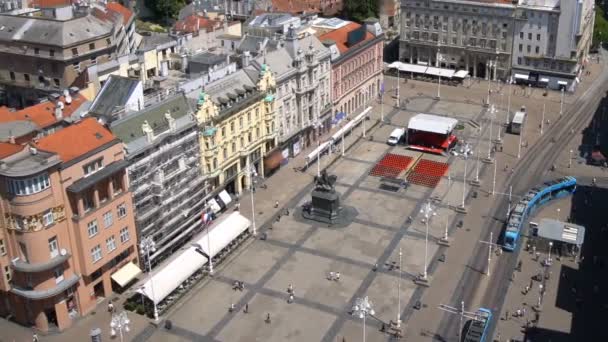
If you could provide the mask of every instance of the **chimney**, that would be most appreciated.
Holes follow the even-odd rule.
[[[251,61],[251,56],[249,51],[244,51],[242,56],[241,59],[242,68],[248,67]]]
[[[63,110],[64,106],[63,102],[58,101],[56,106],[55,109],[55,114],[54,112],[55,118],[58,122],[59,121],[63,119]]]

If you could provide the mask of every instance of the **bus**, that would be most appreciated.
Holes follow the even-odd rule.
[[[553,199],[556,199],[573,194],[576,189],[577,181],[575,177],[567,176],[552,181],[544,182],[541,186],[532,188],[517,204],[510,214],[508,219],[504,237],[503,249],[509,251],[513,251],[517,248],[519,237],[523,228],[527,217],[531,215],[538,207]]]
[[[476,313],[475,318],[471,320],[466,330],[466,334],[464,336],[464,342],[482,342],[486,341],[486,340],[488,332],[488,328],[490,325],[492,317],[492,312],[488,309],[484,308],[480,308]],[[492,338],[488,338],[489,342]]]

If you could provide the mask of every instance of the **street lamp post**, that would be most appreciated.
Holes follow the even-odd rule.
[[[572,164],[572,158],[573,150],[571,149],[570,148],[569,153],[568,168],[571,168]]]
[[[509,124],[510,116],[511,97],[512,93],[512,84],[513,82],[511,78],[508,81],[509,86],[508,87],[509,94],[508,95],[508,101],[506,117],[506,121],[505,122],[507,126]]]
[[[491,232],[489,241],[479,241],[480,243],[489,245],[488,246],[488,262],[487,267],[486,274],[489,278],[490,274],[491,261],[492,255],[493,247],[501,248],[503,246],[501,245],[493,242],[493,232]]]
[[[367,341],[366,340],[366,315],[374,315],[375,313],[373,309],[372,303],[366,295],[364,298],[357,298],[353,307],[352,308],[353,315],[357,316],[362,319],[363,324],[363,342]]]
[[[488,154],[487,159],[490,160],[491,158],[492,139],[493,133],[493,118],[495,113],[495,109],[494,105],[492,105],[490,111],[490,128],[489,133],[488,150]]]
[[[400,307],[401,302],[400,298],[401,290],[402,270],[402,251],[400,247],[399,252],[399,268],[398,289],[397,310],[397,314],[396,327],[399,328],[401,323],[401,305]]]
[[[495,194],[496,180],[497,167],[497,163],[494,163],[493,177],[492,188],[492,195],[494,195]]]
[[[543,103],[543,107],[541,119],[540,128],[540,132],[541,136],[543,134],[544,122],[545,113],[546,103]]]
[[[551,259],[551,251],[553,244],[552,240],[551,242],[550,240],[549,245],[548,256],[547,261],[547,265],[551,265],[552,260]]]
[[[397,68],[397,85],[396,92],[397,94],[396,103],[395,107],[399,109],[400,109],[400,71],[398,67]]]
[[[151,251],[153,254],[156,250],[155,242],[150,235],[146,237],[144,237],[140,243],[140,249],[142,253],[146,255],[146,260],[148,268],[148,275],[150,283],[151,292],[153,305],[153,311],[155,321],[158,321],[159,315],[154,292],[154,288],[152,279],[152,275],[150,255]]]
[[[467,211],[465,206],[466,192],[467,174],[467,170],[468,154],[465,153],[463,157],[464,157],[464,165],[463,184],[462,197],[462,201],[461,205],[456,208],[456,211],[460,213],[465,214]]]
[[[420,211],[423,215],[425,223],[425,250],[424,267],[422,275],[416,280],[422,284],[428,284],[428,243],[429,223],[431,218],[436,215],[436,213],[430,202],[427,202]]]
[[[252,234],[254,237],[257,236],[257,230],[255,218],[255,210],[254,193],[255,191],[254,180],[253,180],[257,173],[253,165],[249,164],[249,169],[247,169],[248,177],[249,175],[250,191],[251,202],[252,212]]]
[[[116,336],[117,331],[121,342],[123,342],[123,331],[127,334],[130,330],[129,323],[130,325],[130,320],[127,315],[128,314],[124,311],[116,314],[112,314],[110,325],[110,332],[112,337]]]
[[[559,115],[561,116],[563,113],[563,108],[564,96],[565,90],[562,86],[561,91],[561,95],[560,106],[560,110]]]
[[[521,157],[522,138],[525,132],[525,125],[522,125],[519,135],[518,151],[517,158],[520,159]]]
[[[437,67],[440,68],[441,64],[440,63],[444,61],[444,59],[440,51],[440,47],[438,47],[437,50]],[[439,100],[441,96],[440,94],[441,80],[441,69],[439,69],[438,77],[438,81],[437,96],[437,100]]]

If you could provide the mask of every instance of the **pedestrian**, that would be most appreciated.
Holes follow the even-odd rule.
[[[505,315],[505,320],[509,320],[509,312],[510,311],[506,310]]]
[[[293,303],[294,299],[294,295],[292,294],[290,294],[288,298],[288,301],[287,301],[289,304]]]
[[[275,201],[275,203],[274,208],[278,208],[279,206],[279,201]]]
[[[336,276],[335,280],[338,281],[340,280],[340,272],[336,272]]]
[[[38,342],[39,340],[39,339],[36,333],[34,333],[32,337],[32,341],[34,342]]]
[[[235,309],[235,304],[233,303],[231,303],[229,308],[229,312],[232,313]]]
[[[271,322],[270,313],[267,313],[266,320],[264,321],[268,324],[272,323]]]
[[[372,268],[373,271],[376,272],[378,268],[378,264],[376,263],[375,263]]]
[[[382,322],[380,332],[385,332],[386,330],[385,324],[383,323]]]
[[[291,294],[292,292],[293,294],[293,285],[291,284],[289,284],[287,290],[287,292]]]
[[[110,301],[108,304],[108,312],[112,314],[114,311],[114,306],[112,302]]]
[[[244,308],[244,312],[245,314],[249,313],[249,307],[247,302]]]

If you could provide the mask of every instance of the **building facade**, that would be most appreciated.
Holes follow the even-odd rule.
[[[488,1],[402,0],[401,7],[400,61],[446,68],[466,70],[474,77],[506,80],[517,75],[527,83],[544,83],[551,88],[566,87],[571,88],[575,83],[586,60],[591,42],[594,18],[593,0],[548,0]]]
[[[224,189],[233,194],[239,194],[250,185],[252,176],[265,174],[271,169],[277,168],[276,157],[278,138],[278,128],[274,94],[276,86],[274,76],[265,64],[259,72],[248,72],[242,69],[215,82],[208,84],[198,97],[196,117],[200,132],[201,167],[205,178],[213,189]]]
[[[510,74],[514,26],[514,7],[511,1],[459,1],[437,0],[402,0],[401,7],[400,61],[446,68],[467,70],[474,77],[504,79]]]
[[[209,191],[200,167],[200,149],[197,124],[192,111],[184,95],[178,94],[167,99],[149,106],[142,110],[129,113],[109,123],[110,129],[123,143],[129,165],[127,169],[133,200],[138,235],[140,240],[151,237],[156,245],[156,250],[149,256],[153,267],[184,245],[192,236],[201,230],[200,217]]]
[[[595,15],[593,0],[570,1],[546,0],[541,3],[537,1],[522,0],[516,11],[515,20],[513,55],[513,76],[518,80],[545,85],[553,89],[573,89],[578,82],[583,66],[586,62],[592,40]]]
[[[0,258],[2,278],[0,282],[0,310],[3,315],[11,315],[18,322],[45,331],[62,330],[69,327],[75,318],[91,312],[100,300],[111,295],[116,286],[112,279],[116,272],[137,262],[137,239],[132,211],[132,202],[125,170],[126,164],[121,142],[109,131],[90,117],[47,136],[28,146],[3,144],[0,171],[2,182],[1,196],[2,230],[0,245]]]
[[[321,35],[319,39],[331,50],[332,75],[331,79],[333,107],[336,119],[341,119],[344,115],[348,116],[363,108],[377,97],[383,80],[383,61],[384,35],[377,20],[366,21],[364,26],[357,23],[351,23]]]
[[[281,48],[267,53],[257,58],[249,65],[259,72],[265,64],[273,65],[273,71],[277,85],[275,104],[277,112],[279,140],[280,149],[284,157],[293,157],[299,154],[301,150],[309,146],[318,139],[319,135],[328,131],[331,127],[331,65],[329,49],[322,44],[315,36],[308,34],[297,34],[292,26],[288,31]]]
[[[40,98],[53,92],[75,86],[84,88],[86,81],[86,67],[104,62],[129,51],[130,42],[128,37],[134,35],[134,31],[132,17],[128,30],[124,26],[123,15],[105,8],[95,7],[88,9],[75,9],[69,5],[65,7],[38,9],[27,9],[25,13],[0,15],[0,20],[6,29],[0,31],[0,85],[4,92],[4,102],[12,107],[24,107],[37,102]]]

